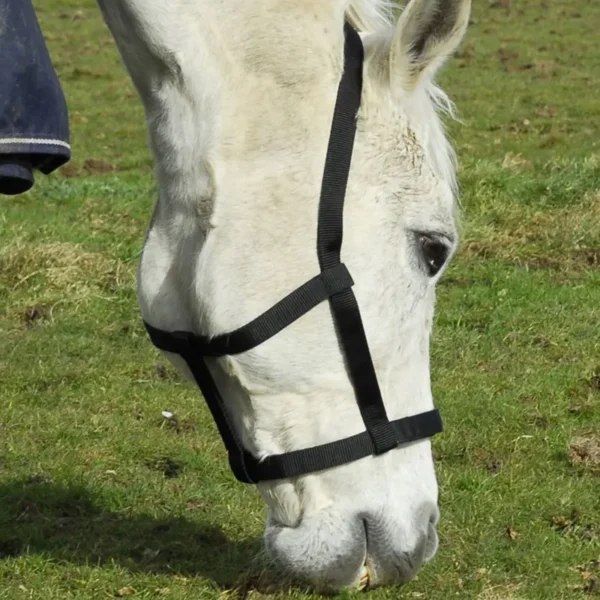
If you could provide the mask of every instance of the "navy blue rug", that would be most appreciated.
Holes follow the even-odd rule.
[[[0,0],[0,194],[13,195],[25,192],[34,185],[34,169],[48,175],[71,158],[68,113],[65,98],[48,52],[31,0]]]

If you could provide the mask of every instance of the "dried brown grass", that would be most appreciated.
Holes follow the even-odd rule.
[[[0,291],[3,287],[7,296],[23,310],[26,305],[55,305],[62,302],[79,304],[93,297],[107,295],[120,287],[132,287],[135,283],[134,266],[106,253],[87,251],[82,244],[69,242],[31,243],[17,236],[6,246],[0,249]]]

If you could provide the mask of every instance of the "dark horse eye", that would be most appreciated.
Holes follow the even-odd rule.
[[[447,259],[449,251],[447,245],[436,239],[427,235],[421,234],[418,238],[419,250],[427,270],[429,276],[433,277],[439,272],[444,265]]]

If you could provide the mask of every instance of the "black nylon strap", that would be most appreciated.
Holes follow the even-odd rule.
[[[182,355],[189,367],[197,384],[201,390],[205,400],[210,410],[224,444],[228,452],[231,469],[237,479],[242,482],[249,483],[257,483],[258,479],[253,478],[245,467],[244,456],[252,456],[245,449],[230,417],[229,413],[213,378],[203,357],[195,355],[192,351]],[[250,460],[248,469],[251,469],[252,464]]]
[[[343,209],[355,135],[357,114],[361,100],[363,57],[363,47],[359,34],[346,24],[345,72],[339,87],[329,141],[324,170],[319,211],[317,251],[321,269],[325,270],[339,264],[343,234]],[[398,445],[396,434],[388,419],[378,383],[358,305],[352,290],[348,288],[329,298],[332,314],[344,352],[350,377],[362,417],[377,454],[383,453]]]
[[[356,120],[361,101],[362,89],[362,75],[364,52],[360,35],[346,23],[345,28],[346,42],[344,51],[345,65],[344,71],[338,90],[326,156],[322,182],[318,219],[318,232],[317,251],[322,272],[339,263],[343,232],[343,209],[356,129]]]
[[[329,443],[309,448],[266,457],[262,462],[246,451],[242,463],[238,464],[230,458],[231,470],[245,473],[250,479],[247,483],[288,478],[315,472],[349,463],[374,454],[375,448],[368,431],[356,435]],[[390,426],[394,429],[397,445],[405,444],[431,437],[444,429],[438,409],[430,411],[390,422]]]
[[[225,403],[202,355],[197,353],[194,341],[195,335],[187,332],[168,332],[155,328],[144,321],[145,326],[154,345],[162,350],[179,354],[185,361],[202,393],[212,415],[229,457],[230,466],[234,475],[242,483],[257,483],[259,480],[251,476],[249,472],[255,470],[256,458],[246,451],[231,419]]]

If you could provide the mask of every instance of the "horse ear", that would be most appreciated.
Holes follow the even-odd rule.
[[[464,36],[468,24],[471,5],[471,0],[410,0],[400,17],[393,37],[390,52],[390,75],[393,88],[399,86],[405,90],[415,89],[424,79],[431,78],[450,55],[454,52]]]

